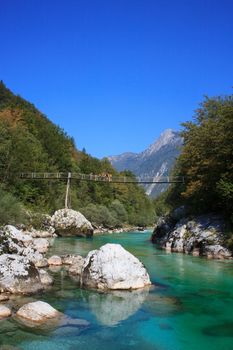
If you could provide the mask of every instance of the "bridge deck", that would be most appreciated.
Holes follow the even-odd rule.
[[[149,177],[143,178],[137,177],[133,178],[125,176],[111,176],[110,174],[102,175],[87,174],[73,173],[60,173],[62,172],[54,173],[48,173],[33,172],[29,173],[21,173],[20,176],[21,179],[47,180],[52,179],[56,180],[59,179],[74,179],[82,181],[106,182],[115,183],[134,183],[143,184],[162,183],[160,184],[169,183],[184,183],[184,177],[167,176]]]

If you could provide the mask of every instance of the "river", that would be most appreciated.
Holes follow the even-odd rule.
[[[58,254],[73,253],[85,256],[90,250],[95,249],[108,242],[120,244],[140,259],[148,269],[153,285],[150,289],[130,292],[99,293],[95,291],[80,290],[76,282],[71,280],[63,270],[53,273],[55,280],[54,286],[44,294],[31,298],[25,298],[25,301],[38,300],[44,300],[70,317],[85,319],[90,323],[88,327],[72,326],[66,326],[50,331],[31,330],[19,325],[11,318],[0,323],[0,344],[10,345],[17,349],[34,350],[80,350],[176,350],[229,350],[233,349],[233,261],[217,261],[175,253],[169,253],[159,250],[149,242],[150,232],[139,233],[133,232],[99,236],[90,239],[80,238],[57,238],[49,254]],[[10,346],[3,349],[12,349]]]

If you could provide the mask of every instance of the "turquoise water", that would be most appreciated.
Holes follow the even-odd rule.
[[[33,299],[47,301],[53,306],[73,319],[83,319],[89,322],[89,326],[82,326],[75,324],[62,326],[55,329],[42,329],[32,330],[20,325],[13,319],[4,320],[0,322],[0,344],[11,345],[5,349],[16,349],[44,350],[48,349],[114,350],[134,349],[139,350],[194,350],[198,349],[227,350],[233,349],[233,261],[215,261],[158,250],[149,242],[150,232],[146,233],[124,233],[94,237],[93,239],[77,238],[58,238],[50,252],[60,254],[73,253],[85,256],[87,252],[109,242],[119,243],[139,258],[146,265],[154,286],[148,290],[130,292],[100,293],[94,291],[80,290],[76,282],[69,278],[65,270],[51,272],[55,279],[55,285],[45,293],[40,296],[19,301],[19,304]]]

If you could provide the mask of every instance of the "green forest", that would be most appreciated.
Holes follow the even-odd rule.
[[[183,128],[181,135],[185,141],[180,155],[177,160],[174,171],[175,175],[185,177],[185,184],[175,184],[164,194],[156,201],[157,212],[165,212],[181,205],[185,205],[189,212],[194,214],[207,213],[213,212],[214,213],[222,214],[229,223],[233,223],[233,95],[220,97],[210,98],[206,97],[195,113],[193,120],[182,124]]]
[[[55,125],[32,104],[12,92],[0,81],[0,177],[1,181],[0,192],[0,224],[22,222],[25,218],[25,212],[38,212],[51,214],[56,210],[64,207],[64,202],[66,182],[59,180],[26,180],[20,179],[19,174],[23,172],[71,172],[100,174],[104,172],[114,175],[118,174],[107,159],[100,160],[91,156],[84,151],[80,151],[76,148],[74,139],[66,134],[60,127]],[[125,184],[94,183],[72,180],[70,200],[72,209],[78,210],[96,225],[102,224],[107,227],[120,227],[125,224],[144,226],[154,223],[154,210],[152,201],[148,198],[143,189],[135,184]],[[133,173],[125,172],[121,175],[133,177]]]

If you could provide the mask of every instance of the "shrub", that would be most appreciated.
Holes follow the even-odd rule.
[[[20,202],[18,202],[16,198],[12,195],[11,194],[6,192],[2,189],[0,187],[0,225],[13,224],[25,223],[26,217],[24,210]]]

